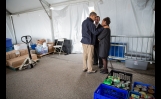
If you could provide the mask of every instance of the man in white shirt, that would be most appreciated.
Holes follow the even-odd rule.
[[[99,42],[97,37],[99,36],[97,35],[96,34],[96,39],[94,47],[94,64],[92,65],[98,65],[98,60],[99,62],[99,68],[102,68],[103,67],[103,63],[101,58],[99,58]],[[94,25],[95,23],[96,28],[98,28],[102,27],[100,23],[99,24],[100,18],[98,15],[95,20],[95,21]]]
[[[100,18],[101,17],[97,16],[95,22],[94,23],[96,27],[97,28],[100,23],[99,24]]]

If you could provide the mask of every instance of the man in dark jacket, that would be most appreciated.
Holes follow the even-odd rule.
[[[93,23],[95,20],[97,16],[98,15],[94,12],[91,12],[89,16],[90,17],[86,17],[88,18],[82,22],[82,38],[81,42],[83,47],[83,71],[86,72],[87,70],[87,73],[95,73],[96,71],[97,70],[93,70],[93,63],[94,49],[94,45],[96,40],[96,36],[94,35],[97,35],[103,31],[103,27],[97,29]]]
[[[98,60],[99,62],[99,68],[102,68],[103,67],[103,63],[102,60],[99,56],[99,46],[98,35],[96,35],[96,39],[94,47],[94,64],[92,65],[98,65]],[[103,26],[98,22],[100,21],[100,17],[98,16],[97,15],[94,25],[95,23],[96,28],[99,28]]]

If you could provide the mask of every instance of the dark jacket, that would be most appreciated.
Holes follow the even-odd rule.
[[[96,36],[95,39],[96,37],[95,46],[98,47],[99,46],[98,35],[100,34],[96,35]],[[97,29],[102,27],[102,25],[100,23],[97,28]]]
[[[102,32],[102,34],[101,32],[99,36],[98,37],[99,41],[100,39],[99,44],[99,57],[103,58],[107,58],[109,54],[110,46],[110,40],[111,32],[109,28],[105,28]]]
[[[87,19],[82,22],[82,38],[81,43],[86,44],[94,45],[96,40],[96,36],[93,35],[97,35],[103,31],[103,27],[102,27],[98,29],[97,30],[94,24],[93,25],[93,20],[88,17]]]

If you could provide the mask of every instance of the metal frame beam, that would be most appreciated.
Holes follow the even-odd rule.
[[[55,7],[55,6],[68,5],[69,4],[81,3],[81,2],[90,2],[90,1],[97,1],[97,0],[80,0],[80,1],[72,0],[72,1],[65,1],[65,2],[61,2],[61,3],[50,4],[50,7],[52,6],[52,7]],[[23,13],[32,12],[34,11],[42,10],[43,9],[43,7],[39,7],[34,9],[29,9],[30,10],[20,11],[20,12],[15,12],[15,13],[12,13],[12,15],[23,14]],[[44,1],[44,0],[43,0]],[[44,2],[43,2],[44,3]]]
[[[97,1],[95,0],[83,0],[75,1],[77,0],[73,0],[71,1],[67,1],[59,3],[51,4],[51,6],[55,7],[53,6],[58,6],[65,5],[78,3],[84,2]]]
[[[39,0],[44,3],[49,7],[50,7],[50,4],[44,0]]]
[[[45,9],[44,5],[43,5],[42,0],[39,0],[43,8],[44,8],[44,9],[50,19],[51,19],[51,17],[48,12],[46,11],[46,9]],[[50,10],[50,6],[47,5]],[[44,1],[43,1],[44,2]],[[46,2],[46,1],[45,2]],[[46,4],[46,3],[45,3]]]
[[[6,12],[10,14],[11,16],[12,12],[11,14],[6,8]]]
[[[72,4],[84,2],[97,1],[95,0],[83,0],[79,1],[75,0],[69,1],[71,2],[67,1],[63,2],[54,4],[50,4],[44,0],[39,0],[42,6],[43,7],[35,8],[37,9],[32,9],[24,11],[13,13],[11,14],[14,15],[20,14],[24,13],[36,11],[44,9],[48,16],[50,20],[51,26],[51,30],[52,40],[54,43],[54,34],[53,23],[52,14],[52,10],[49,8],[53,6],[54,8],[54,6],[58,6]],[[47,12],[43,4],[43,3],[47,5],[49,9],[49,13]],[[15,35],[14,23],[13,25],[13,18],[12,20],[12,24],[14,32]],[[15,36],[16,41],[17,43],[17,40]],[[8,10],[5,11],[10,12]],[[11,17],[12,19],[12,16]]]
[[[11,14],[14,15],[21,14],[29,12],[35,12],[33,11],[43,10],[43,7],[39,7],[39,8],[32,9],[24,11],[13,13]]]

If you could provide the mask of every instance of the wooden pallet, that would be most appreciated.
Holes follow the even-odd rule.
[[[18,67],[8,66],[6,64],[6,67],[12,70],[17,71],[20,69],[18,68],[22,65],[16,66]],[[39,59],[37,59],[33,61],[39,62]]]
[[[20,67],[18,67],[6,66],[8,68],[15,71],[16,71],[20,70],[18,68]]]
[[[40,58],[47,55],[54,53],[54,50],[53,52],[49,52],[45,54],[37,55],[38,58]]]

